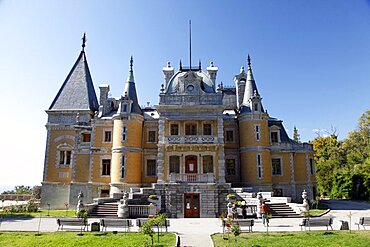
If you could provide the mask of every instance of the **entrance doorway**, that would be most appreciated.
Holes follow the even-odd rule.
[[[199,218],[200,216],[200,202],[199,204],[200,198],[199,193],[185,193],[184,196],[184,218]]]
[[[195,173],[195,175],[198,171],[197,166],[197,156],[193,155],[190,155],[185,157],[185,173]]]

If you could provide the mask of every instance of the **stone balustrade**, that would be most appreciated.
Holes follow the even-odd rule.
[[[217,143],[218,140],[217,137],[213,136],[168,136],[166,139],[167,143],[170,144],[200,144],[213,143]]]
[[[215,182],[215,178],[213,173],[201,174],[192,174],[186,173],[188,174],[183,174],[171,173],[170,176],[170,182],[173,183],[180,183],[184,182],[191,183],[213,183]]]
[[[152,205],[128,205],[129,209],[129,216],[138,217],[142,217],[146,218],[150,215],[155,215],[156,213],[156,206]]]

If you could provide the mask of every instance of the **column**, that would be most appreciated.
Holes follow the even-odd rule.
[[[163,183],[164,181],[164,163],[165,143],[165,132],[164,134],[165,125],[164,127],[165,121],[163,117],[162,116],[159,120],[158,140],[158,147],[157,166],[157,175],[158,179],[157,182],[159,183]]]

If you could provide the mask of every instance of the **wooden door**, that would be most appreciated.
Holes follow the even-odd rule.
[[[197,156],[193,155],[190,155],[185,157],[185,173],[195,173],[195,175],[198,171],[197,166]]]
[[[185,193],[184,196],[184,218],[199,218],[200,216],[200,198],[199,193]]]

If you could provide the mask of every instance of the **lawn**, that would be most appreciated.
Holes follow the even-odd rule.
[[[76,216],[76,210],[50,210],[48,213],[48,210],[42,210],[38,212],[27,213],[29,212],[21,213],[7,213],[0,211],[0,216],[7,217],[33,217],[48,216],[48,215],[52,217],[65,216],[72,217]]]
[[[85,231],[81,237],[78,232],[65,232],[41,233],[39,237],[35,232],[0,232],[0,247],[15,246],[56,246],[97,246],[101,247],[108,246],[150,246],[151,242],[150,237],[141,233],[122,233],[114,234],[111,232],[98,232],[94,233]],[[158,235],[154,235],[155,246],[176,246],[176,238],[175,234],[169,233],[162,233],[160,236],[160,245],[156,240]]]
[[[267,236],[267,233],[243,233],[237,237],[237,243],[234,236],[232,236],[229,241],[226,234],[224,240],[222,234],[216,234],[212,235],[213,242],[215,247],[228,246],[252,246],[258,247],[270,246],[283,247],[292,246],[290,247],[303,246],[307,247],[312,246],[322,246],[349,247],[354,246],[352,247],[370,246],[370,231],[352,231],[351,233],[348,231],[308,231],[306,232],[299,232],[269,233]]]

